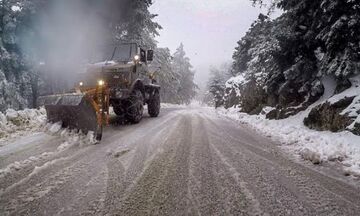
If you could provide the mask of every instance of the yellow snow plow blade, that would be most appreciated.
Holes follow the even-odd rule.
[[[74,93],[72,94],[66,94],[54,95],[46,96],[39,98],[40,104],[44,105],[46,110],[48,121],[56,123],[57,122],[61,122],[63,127],[67,127],[73,129],[77,129],[81,130],[85,134],[89,132],[89,131],[93,131],[95,136],[97,140],[101,140],[102,134],[102,125],[103,123],[101,109],[95,101],[92,96],[86,93]]]

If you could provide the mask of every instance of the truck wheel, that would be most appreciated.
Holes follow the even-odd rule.
[[[122,116],[123,114],[124,113],[122,108],[121,107],[113,106],[113,109],[114,113],[118,116]]]
[[[128,101],[128,105],[126,111],[126,118],[130,121],[134,123],[136,123],[140,122],[143,116],[143,105],[144,101],[143,96],[140,90],[134,90],[132,94],[130,96]]]
[[[159,115],[160,111],[160,96],[159,91],[156,90],[154,94],[150,99],[148,103],[148,114],[152,117],[157,117]]]

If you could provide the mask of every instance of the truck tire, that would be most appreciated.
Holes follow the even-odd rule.
[[[114,113],[118,116],[123,116],[124,112],[122,108],[119,106],[113,106],[113,109]]]
[[[139,90],[134,90],[132,94],[130,96],[128,100],[126,109],[126,113],[125,115],[128,120],[133,123],[139,123],[141,120],[143,116],[143,107],[144,101],[142,92]]]
[[[160,95],[158,90],[156,90],[154,94],[150,99],[148,103],[148,114],[152,117],[157,117],[159,115],[160,111]]]

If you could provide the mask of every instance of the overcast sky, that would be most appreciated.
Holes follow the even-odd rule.
[[[173,53],[182,41],[187,55],[191,60],[192,65],[196,71],[196,82],[202,85],[207,79],[210,65],[217,66],[225,62],[231,61],[234,49],[237,45],[237,41],[241,39],[249,28],[252,22],[257,19],[260,12],[266,13],[268,10],[252,6],[250,0],[154,0],[154,4],[150,7],[151,12],[159,15],[155,20],[164,28],[160,32],[160,37],[157,38],[159,47],[169,47]]]

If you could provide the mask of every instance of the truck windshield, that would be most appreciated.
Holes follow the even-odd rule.
[[[131,44],[124,44],[114,47],[113,51],[111,54],[110,58],[106,60],[124,61],[128,61],[132,59],[133,51],[133,45]]]
[[[120,44],[122,45],[110,46],[102,47],[101,49],[96,52],[92,58],[92,62],[107,61],[131,61],[136,54],[137,48],[136,44]]]

